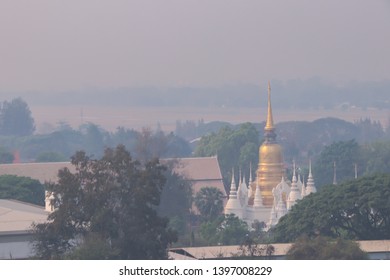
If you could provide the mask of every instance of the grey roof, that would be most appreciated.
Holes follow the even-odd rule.
[[[176,254],[172,254],[172,258],[182,259],[183,255],[198,259],[208,259],[225,258],[229,258],[233,256],[241,253],[238,245],[233,245],[229,246],[220,246],[198,247],[193,247],[173,248],[169,250]],[[390,254],[390,240],[365,240],[363,241],[356,241],[362,250],[369,254],[381,253]],[[277,244],[268,244],[273,246],[275,250],[272,256],[275,257],[284,257],[292,245],[292,243],[279,243]]]
[[[193,181],[193,187],[195,194],[201,187],[210,186],[218,188],[225,196],[226,194],[223,184],[222,177],[217,157],[202,157],[198,158],[188,158],[166,159],[162,159],[161,162],[167,164],[170,162],[175,162],[175,171],[183,175],[189,180]],[[0,164],[0,175],[5,175],[5,174],[29,177],[38,180],[42,183],[49,182],[57,182],[58,178],[57,176],[60,169],[67,168],[72,172],[76,171],[74,167],[70,162],[51,162],[49,163],[30,163],[8,164]]]
[[[6,164],[0,164],[0,175],[13,175],[29,177],[38,180],[42,183],[49,182],[56,182],[57,180],[58,171],[63,168],[67,168],[73,171],[75,170],[73,165],[69,162],[51,162],[49,163],[28,163]]]
[[[33,222],[37,223],[41,223],[46,221],[48,213],[44,209],[44,207],[42,207],[22,202],[14,200],[10,200],[0,199],[0,235],[18,232],[26,232],[30,230]]]

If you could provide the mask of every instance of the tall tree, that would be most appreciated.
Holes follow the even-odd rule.
[[[192,193],[191,182],[185,179],[182,175],[177,173],[174,169],[176,162],[173,160],[163,164],[167,168],[164,174],[165,178],[167,179],[162,191],[160,203],[158,207],[158,212],[160,216],[169,218],[170,222],[169,226],[176,231],[182,236],[186,231],[186,224],[189,219],[191,206],[192,206]]]
[[[28,105],[25,101],[20,98],[16,98],[10,101],[12,102],[4,101],[2,104],[0,114],[0,131],[2,135],[21,136],[27,136],[32,134],[35,130],[34,120]]]
[[[77,172],[72,173],[66,168],[59,171],[57,183],[49,185],[49,189],[54,195],[54,202],[57,208],[54,212],[49,215],[47,222],[33,226],[36,236],[34,246],[37,257],[42,259],[63,258],[72,254],[83,248],[88,248],[91,238],[99,240],[100,248],[98,258],[139,259],[163,259],[167,257],[167,246],[176,240],[176,234],[167,228],[169,219],[159,217],[155,209],[159,203],[162,188],[165,182],[163,174],[164,168],[157,160],[149,161],[142,166],[138,161],[134,161],[124,146],[119,146],[115,149],[106,149],[103,157],[98,160],[91,159],[83,152],[78,152],[71,158]]]
[[[215,219],[220,216],[223,210],[223,193],[214,187],[204,187],[196,194],[195,199],[195,204],[199,211],[203,221],[211,221]]]

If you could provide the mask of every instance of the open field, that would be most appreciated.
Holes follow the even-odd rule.
[[[110,131],[114,130],[119,126],[137,129],[144,127],[156,128],[158,123],[160,124],[162,129],[166,131],[171,131],[175,129],[175,124],[177,120],[192,120],[196,121],[202,119],[206,122],[217,121],[225,121],[235,124],[245,122],[261,122],[265,120],[266,116],[266,108],[210,108],[188,107],[149,107],[127,108],[101,107],[68,107],[64,106],[52,107],[36,107],[30,107],[36,123],[38,133],[45,133],[60,122],[65,122],[76,128],[83,123],[93,122]],[[334,109],[332,110],[279,110],[275,109],[273,113],[275,122],[293,121],[312,121],[321,118],[330,117],[334,117],[346,120],[352,122],[364,118],[370,118],[373,120],[380,121],[382,125],[387,126],[390,115],[390,110],[364,109],[354,108],[355,109],[343,110]]]

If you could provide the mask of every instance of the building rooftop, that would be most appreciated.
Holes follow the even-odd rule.
[[[216,259],[231,258],[242,253],[238,245],[233,245],[229,246],[219,246],[197,247],[192,247],[174,248],[170,249],[170,256],[174,259]],[[367,253],[371,259],[390,259],[390,240],[365,240],[363,241],[356,241],[359,245],[361,249]],[[269,244],[273,246],[275,250],[271,257],[272,258],[284,258],[290,247],[294,244],[290,243],[278,243],[276,244]],[[258,244],[261,246],[266,246],[267,244]]]
[[[187,158],[165,159],[161,159],[161,163],[166,164],[175,164],[174,170],[178,173],[184,176],[189,180],[193,182],[193,188],[195,193],[206,184],[218,188],[226,197],[226,193],[223,184],[222,177],[217,157],[201,157],[199,158]],[[42,183],[49,182],[57,182],[58,178],[58,171],[63,168],[67,168],[72,172],[76,171],[74,167],[70,162],[50,162],[48,163],[30,163],[8,164],[0,164],[0,175],[13,175],[29,177],[38,180]]]
[[[33,222],[37,223],[41,223],[46,221],[48,214],[44,209],[45,208],[31,204],[13,200],[0,199],[0,235],[4,235],[14,233],[24,233],[29,231]]]
[[[49,163],[27,163],[5,164],[0,164],[0,175],[12,175],[28,177],[38,180],[42,183],[49,182],[57,182],[58,177],[57,176],[59,170],[66,167],[73,172],[75,169],[73,165],[69,162],[51,162]]]

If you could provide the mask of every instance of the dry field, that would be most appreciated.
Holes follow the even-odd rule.
[[[119,126],[137,129],[144,127],[156,128],[158,123],[160,124],[162,129],[166,131],[174,131],[176,120],[192,120],[196,121],[202,119],[206,122],[217,121],[225,121],[235,124],[245,122],[261,122],[265,120],[266,116],[266,108],[208,108],[186,107],[154,107],[124,108],[102,107],[66,107],[30,107],[36,123],[38,133],[47,133],[60,122],[65,122],[75,128],[84,123],[92,122],[110,131],[114,130]],[[356,108],[348,110],[310,110],[306,111],[298,110],[274,110],[274,122],[293,121],[312,121],[320,118],[329,117],[334,117],[346,120],[352,122],[364,118],[370,118],[373,120],[380,121],[382,125],[387,126],[390,116],[390,110],[382,110],[372,109],[364,110]]]

